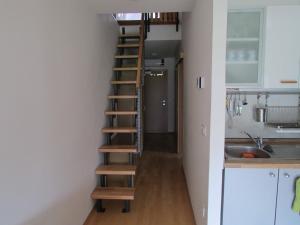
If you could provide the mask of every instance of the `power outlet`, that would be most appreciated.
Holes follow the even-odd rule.
[[[202,210],[202,218],[205,219],[206,217],[206,207],[203,207]]]

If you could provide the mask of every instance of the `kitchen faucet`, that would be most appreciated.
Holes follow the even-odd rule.
[[[259,137],[259,135],[257,138],[253,138],[248,132],[244,131],[242,132],[247,135],[256,145],[258,148],[259,149],[263,149],[264,145],[263,141],[263,137]]]

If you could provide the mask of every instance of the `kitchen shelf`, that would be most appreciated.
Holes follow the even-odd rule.
[[[227,88],[226,91],[227,94],[238,94],[255,95],[259,95],[257,94],[266,95],[268,94],[271,95],[281,94],[286,95],[291,95],[300,94],[300,89],[292,88],[294,89],[249,89],[231,88]]]
[[[239,64],[237,65],[244,64],[257,64],[260,62],[256,61],[227,61],[226,64],[230,65],[234,64],[233,65]]]
[[[261,40],[258,38],[229,38],[228,37],[227,42],[258,42]]]
[[[258,87],[262,86],[262,69],[261,62],[262,56],[261,52],[262,48],[263,10],[257,9],[249,10],[230,10],[228,14],[227,39],[226,70],[226,83],[227,87],[233,86],[242,87]]]

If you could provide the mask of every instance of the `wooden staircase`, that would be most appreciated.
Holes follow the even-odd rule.
[[[141,76],[144,41],[144,23],[142,19],[139,34],[121,34],[117,46],[117,53],[115,57],[116,65],[113,69],[114,77],[111,82],[112,88],[112,94],[107,97],[110,102],[111,108],[105,111],[107,118],[107,127],[102,128],[102,132],[106,137],[106,143],[97,150],[104,155],[104,163],[96,169],[96,173],[99,177],[99,184],[91,194],[92,199],[96,200],[96,208],[98,212],[104,212],[103,200],[120,200],[124,201],[124,205],[123,212],[130,212],[130,201],[134,200],[135,189],[134,184],[134,178],[137,169],[136,162],[136,157],[140,155],[142,150],[141,112]],[[125,186],[120,186],[110,185],[109,176],[121,177],[125,177],[127,181]],[[112,162],[111,157],[113,153],[115,156],[127,154],[128,161],[122,164]],[[130,140],[126,143],[118,143],[118,139],[119,135],[128,135]],[[122,110],[122,105],[130,107]],[[122,125],[122,121],[128,124],[126,126]],[[130,76],[131,79],[125,78]]]

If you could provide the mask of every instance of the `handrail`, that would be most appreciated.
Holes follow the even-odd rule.
[[[141,78],[142,62],[143,56],[144,40],[144,26],[145,26],[143,18],[141,19],[140,28],[140,38],[139,45],[138,56],[137,73],[136,84],[136,88],[140,88],[141,86]]]

